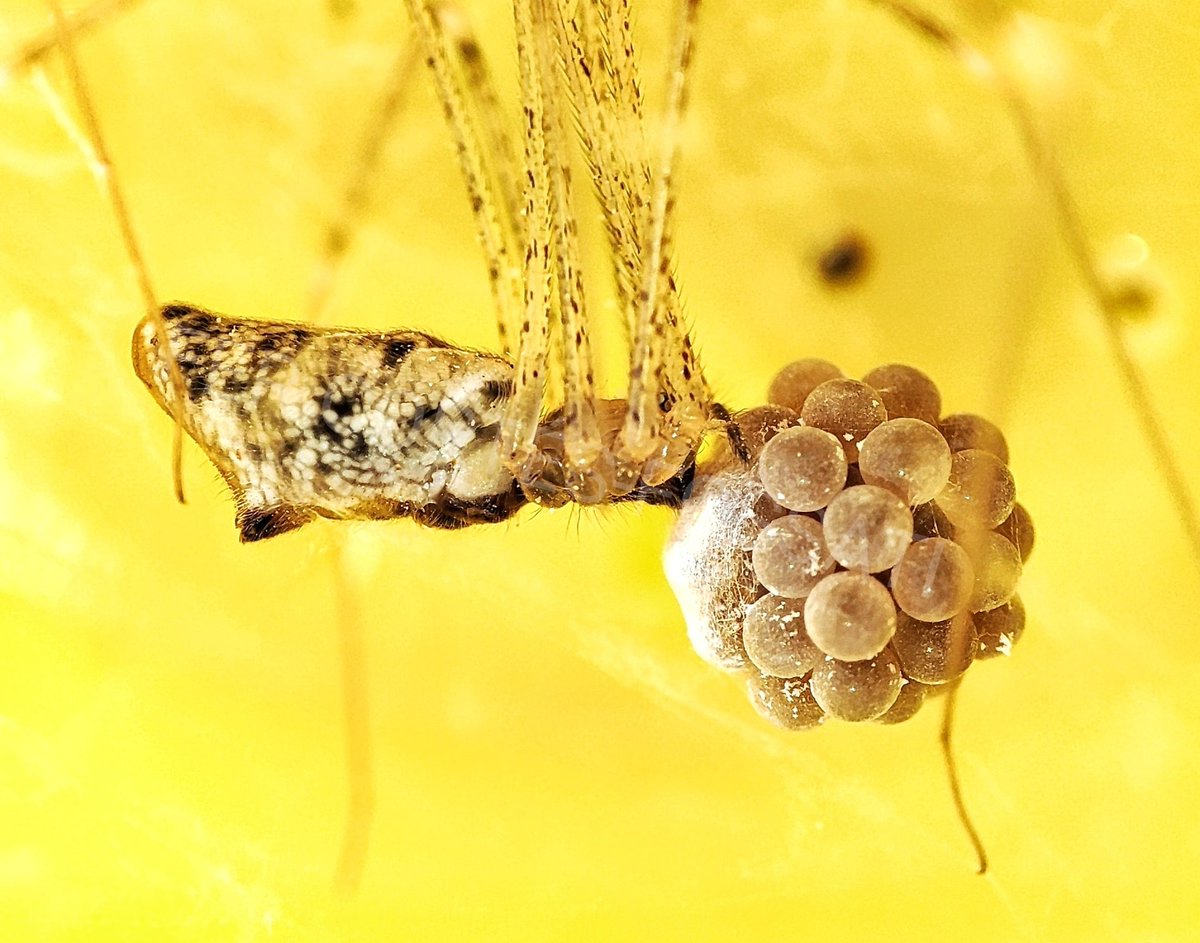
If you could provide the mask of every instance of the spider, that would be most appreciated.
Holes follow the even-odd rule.
[[[243,542],[292,531],[318,514],[336,518],[412,517],[444,528],[506,520],[528,499],[548,506],[629,500],[679,505],[687,489],[704,429],[729,414],[709,394],[681,317],[670,246],[671,172],[676,144],[668,137],[657,175],[641,138],[642,105],[628,10],[614,7],[604,12],[516,5],[525,122],[524,171],[518,175],[495,115],[484,122],[497,134],[490,155],[474,126],[471,107],[497,107],[483,77],[472,90],[455,75],[455,48],[467,75],[485,76],[473,37],[454,43],[440,16],[425,4],[410,7],[455,137],[498,313],[503,358],[464,351],[423,333],[320,331],[295,325],[234,321],[183,304],[149,314],[133,336],[136,373],[214,462],[234,492]],[[598,400],[567,153],[564,94],[555,73],[569,69],[586,151],[605,216],[619,298],[630,338],[629,386],[621,400]],[[681,28],[666,127],[673,136],[682,106],[696,5],[689,5]],[[552,341],[562,350],[560,394],[552,392],[548,380]],[[514,188],[519,177],[526,178],[521,214]]]
[[[727,389],[733,388],[729,397],[722,396],[722,400],[726,400],[729,402],[754,402],[749,396],[741,394],[737,389],[737,385],[731,380],[720,376],[719,370],[716,374],[718,377],[718,386]],[[689,287],[689,293],[694,304],[697,298],[700,298],[700,290],[692,284],[691,279],[690,270],[685,262],[682,271],[684,278],[683,283],[685,287]],[[888,258],[886,253],[882,248],[875,253],[876,265],[883,265],[885,260]],[[713,341],[709,341],[710,352],[706,359],[706,361],[712,360],[713,361],[719,362],[720,359],[712,353]],[[888,240],[882,240],[882,243],[877,237],[871,240],[873,241],[875,246],[886,246]],[[455,557],[462,552],[461,543],[456,543],[454,551],[451,552]],[[231,306],[225,305],[221,305],[219,301],[210,302],[215,307],[221,307],[223,311]],[[757,734],[745,734],[745,728],[739,728],[742,733],[738,739],[742,739],[747,735],[751,735],[751,737],[757,737]],[[918,347],[922,344],[928,343],[928,341],[921,341],[919,339],[912,342],[913,347]],[[517,531],[511,531],[511,534],[505,531],[505,539],[508,540],[513,538]],[[720,337],[720,341],[715,343],[728,343],[728,335],[722,337],[718,331],[718,336]],[[683,238],[683,234],[687,232],[686,227],[680,224],[680,238]],[[809,343],[805,343],[803,346],[803,353],[810,353]],[[882,273],[880,269],[872,269],[872,277],[875,277],[876,272],[881,275]],[[686,197],[679,212],[683,212],[686,205]],[[761,372],[757,382],[761,387],[762,381],[762,375]],[[863,367],[872,365],[870,360],[866,360]],[[793,355],[792,352],[788,352],[784,359],[790,358]],[[959,401],[965,400],[966,397],[959,396]],[[394,323],[397,318],[393,317],[389,319]],[[686,260],[686,253],[682,253],[682,258]],[[684,194],[690,192],[685,187]],[[854,318],[852,311],[850,315],[851,320]],[[301,189],[305,182],[301,181]],[[682,165],[685,167],[689,165],[685,163]],[[702,331],[700,336],[704,336],[704,332]],[[905,358],[908,359],[916,360],[916,358]],[[875,230],[871,230],[873,236]],[[405,318],[406,322],[411,319]],[[713,370],[710,370],[710,374],[712,374]],[[453,558],[448,556],[448,560]],[[204,296],[198,294],[196,296]],[[757,395],[761,396],[761,392]],[[414,319],[414,324],[416,323]]]

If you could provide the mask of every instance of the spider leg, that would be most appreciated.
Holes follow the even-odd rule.
[[[626,334],[631,348],[631,395],[638,384],[638,397],[655,405],[653,411],[639,404],[638,435],[646,434],[640,456],[625,454],[615,493],[626,493],[638,478],[656,484],[671,478],[689,459],[708,425],[711,397],[680,316],[680,297],[673,273],[671,234],[673,199],[669,178],[660,190],[667,202],[662,221],[658,271],[665,284],[648,308],[641,303],[655,186],[643,130],[642,97],[627,0],[608,0],[597,7],[572,0],[556,0],[560,49],[577,114],[579,135],[603,213]],[[681,14],[681,35],[690,39],[695,5]],[[679,92],[685,90],[677,56],[671,72],[672,82],[680,79]],[[648,357],[658,364],[647,368]],[[674,103],[682,110],[683,97]]]
[[[1170,444],[1166,432],[1151,399],[1148,382],[1129,345],[1124,330],[1123,298],[1107,281],[1086,232],[1077,203],[1048,140],[1039,129],[1033,107],[1016,80],[990,56],[947,23],[902,0],[868,0],[974,71],[992,82],[1008,108],[1033,171],[1048,194],[1056,213],[1062,237],[1101,319],[1107,342],[1123,384],[1192,549],[1193,562],[1200,568],[1200,513],[1189,489],[1188,478]]]
[[[514,250],[511,238],[512,227],[504,222],[505,200],[498,192],[489,169],[486,143],[477,128],[461,80],[454,67],[454,40],[443,18],[441,8],[435,9],[428,0],[405,0],[426,60],[433,73],[444,113],[454,141],[476,224],[477,234],[487,260],[489,281],[497,313],[502,353],[511,360],[520,293],[519,274],[513,263]]]
[[[627,4],[621,12],[575,0],[555,0],[558,24],[556,32],[576,114],[578,133],[604,220],[627,338],[633,334],[633,302],[641,269],[640,237],[645,200],[649,186],[648,167],[644,159],[643,120],[640,88],[634,57]]]
[[[595,467],[604,449],[597,418],[594,370],[582,279],[578,233],[572,203],[571,179],[559,75],[562,45],[557,36],[558,19],[551,10],[548,0],[533,0],[533,77],[541,92],[541,159],[548,186],[550,210],[550,236],[554,250],[554,279],[558,288],[559,326],[563,360],[562,367],[564,424],[562,446],[565,484],[576,501],[591,504],[602,500],[608,494],[609,469]]]
[[[341,893],[351,895],[357,890],[366,863],[369,839],[375,812],[375,778],[370,725],[370,708],[367,684],[367,653],[364,626],[359,601],[360,593],[353,583],[353,570],[347,557],[345,537],[339,531],[334,544],[334,587],[337,599],[339,648],[345,734],[345,758],[348,791],[346,817],[334,878],[334,886]]]
[[[543,122],[543,85],[529,0],[513,3],[522,101],[525,174],[524,197],[524,263],[523,320],[520,327],[513,395],[507,404],[501,437],[501,453],[522,484],[531,484],[547,473],[536,440],[546,387],[546,372],[552,320],[551,301],[552,264],[550,226],[550,197]]]
[[[483,138],[484,149],[503,209],[501,217],[515,246],[520,244],[517,222],[520,218],[521,192],[517,181],[520,177],[513,144],[490,70],[470,21],[458,5],[445,0],[438,6],[438,16],[453,46],[459,68],[464,79],[468,98],[473,104]]]
[[[351,174],[337,211],[326,227],[321,253],[310,280],[309,297],[309,319],[319,320],[325,309],[339,269],[367,205],[369,186],[375,175],[384,143],[404,105],[417,59],[414,39],[410,36],[396,60],[373,112],[369,118],[358,148]]]
[[[64,18],[66,32],[69,37],[76,39],[85,35],[98,26],[112,18],[145,2],[145,0],[97,0],[84,9]],[[61,31],[56,21],[40,33],[25,42],[8,61],[0,66],[0,74],[18,74],[38,64],[52,51],[61,44]]]
[[[172,470],[175,495],[180,504],[185,502],[182,473],[182,441],[186,392],[181,372],[169,346],[167,326],[161,312],[118,176],[109,153],[90,94],[76,55],[72,26],[55,0],[47,0],[55,22],[56,40],[82,120],[82,134],[71,124],[67,129],[81,144],[94,174],[108,199],[148,317],[165,357],[170,387],[170,411],[174,419],[172,451]],[[55,113],[62,115],[64,110],[54,101]]]
[[[639,280],[630,359],[628,409],[617,443],[616,456],[620,475],[627,480],[635,471],[651,485],[670,477],[678,467],[680,449],[690,453],[705,424],[710,403],[690,345],[678,319],[679,297],[671,271],[670,232],[674,208],[673,175],[679,148],[679,127],[686,109],[693,34],[700,0],[682,0],[670,65],[667,102],[662,125],[657,167],[653,175],[641,244]],[[643,470],[641,466],[657,452],[659,460]],[[685,414],[699,408],[696,416]]]

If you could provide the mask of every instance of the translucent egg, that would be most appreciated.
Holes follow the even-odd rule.
[[[983,659],[990,658],[1000,655],[1009,655],[1023,632],[1025,624],[1025,609],[1019,597],[1015,596],[1008,602],[994,609],[978,613],[973,616],[979,643],[978,658]]]
[[[823,382],[844,376],[842,371],[830,362],[815,358],[808,358],[795,361],[783,367],[771,381],[768,391],[768,402],[789,408],[799,413],[802,409],[805,401],[810,393]]]
[[[971,558],[975,576],[974,585],[969,607],[973,612],[990,610],[1007,602],[1015,593],[1022,569],[1022,565],[1019,551],[1007,538],[996,532],[983,532],[965,546]]]
[[[840,572],[822,579],[809,595],[805,605],[805,623],[809,636],[821,651],[834,658],[847,662],[870,659],[884,649],[896,629],[896,611],[891,595],[879,581],[868,575],[856,572]]]
[[[799,413],[786,407],[777,405],[765,405],[752,408],[738,414],[734,418],[743,442],[747,449],[751,460],[756,460],[764,446],[780,432],[789,427],[798,425],[800,421]]]
[[[988,420],[975,414],[961,413],[944,417],[939,424],[939,428],[953,453],[969,449],[980,449],[991,453],[1007,464],[1009,457],[1007,443],[1000,429]]]
[[[821,524],[812,518],[800,515],[790,515],[773,522],[762,531],[755,543],[752,552],[752,565],[758,581],[775,595],[793,598],[806,597],[820,580],[835,569],[836,565],[825,544]]]
[[[860,446],[859,467],[864,481],[890,490],[910,506],[926,503],[939,494],[947,484],[952,466],[950,449],[936,428],[919,419],[899,418],[882,423],[870,432]]]
[[[948,619],[965,610],[974,588],[974,574],[971,562],[965,550],[955,542],[944,538],[934,537],[912,543],[891,574],[891,587],[897,606],[913,618],[927,622],[936,622]]]
[[[1001,534],[1013,543],[1019,550],[1022,562],[1027,561],[1033,549],[1035,538],[1035,531],[1031,516],[1024,506],[1016,502],[1009,516],[996,528],[996,532]]]
[[[919,539],[927,537],[944,537],[948,539],[955,539],[955,528],[933,501],[915,506],[912,510],[914,538]]]
[[[897,702],[904,681],[897,660],[891,652],[885,650],[871,659],[849,662],[826,658],[815,667],[810,682],[813,699],[826,713],[841,720],[856,722],[872,720],[881,716]]]
[[[906,677],[927,684],[942,684],[961,676],[970,666],[977,654],[978,643],[974,626],[970,615],[963,613],[950,619],[937,622],[921,622],[901,612],[892,645]]]
[[[825,713],[815,699],[808,680],[795,678],[785,679],[755,673],[747,683],[747,693],[752,704],[760,716],[781,728],[795,730],[810,729],[824,723]]]
[[[758,460],[758,475],[768,496],[782,506],[797,511],[814,511],[824,507],[844,486],[847,473],[847,463],[842,446],[831,433],[807,425],[783,430],[765,445]]]
[[[853,462],[858,460],[858,446],[870,431],[887,419],[887,412],[879,393],[865,383],[845,378],[826,381],[815,388],[805,401],[801,414],[806,425],[826,430],[836,436],[845,451],[847,461]]]
[[[934,500],[954,526],[989,529],[1001,524],[1011,513],[1015,500],[1015,482],[1007,466],[991,452],[978,449],[968,449],[953,454],[949,479],[945,487]]]
[[[827,547],[835,560],[848,569],[874,573],[890,568],[898,562],[912,540],[913,526],[912,516],[904,502],[889,491],[869,484],[845,489],[831,501],[823,516],[823,528]]]
[[[763,673],[781,678],[797,678],[806,675],[824,655],[809,637],[805,627],[803,602],[773,595],[765,595],[758,600],[747,610],[743,628],[743,644],[750,661]]]
[[[863,377],[863,381],[880,393],[889,418],[908,417],[922,420],[936,426],[941,414],[941,395],[936,385],[927,375],[913,367],[901,364],[891,364],[875,368]]]
[[[916,715],[923,705],[929,690],[928,686],[907,677],[902,686],[896,701],[885,713],[874,719],[876,723],[891,724],[901,723]]]

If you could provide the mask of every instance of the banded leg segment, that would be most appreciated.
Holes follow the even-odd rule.
[[[520,291],[511,242],[511,228],[503,223],[500,213],[503,202],[498,196],[489,173],[485,150],[452,62],[452,41],[439,14],[427,0],[406,0],[406,5],[417,31],[426,60],[433,73],[445,116],[453,138],[470,200],[478,236],[487,261],[489,282],[497,312],[502,352],[511,359]]]
[[[501,439],[502,454],[522,484],[531,484],[542,476],[544,470],[535,443],[546,387],[546,373],[551,324],[551,283],[553,275],[550,253],[550,196],[546,170],[545,142],[542,124],[542,79],[535,45],[532,12],[529,0],[518,0],[513,4],[522,100],[525,182],[523,190],[524,208],[524,315],[519,334],[514,393],[507,406]]]
[[[671,477],[694,449],[707,424],[711,398],[680,315],[680,301],[672,267],[671,219],[674,201],[670,170],[677,150],[677,129],[686,100],[686,82],[697,3],[684,4],[672,62],[660,168],[667,166],[666,175],[652,173],[644,136],[641,91],[627,1],[611,0],[596,7],[582,2],[556,0],[561,51],[579,117],[580,134],[604,214],[619,295],[631,346],[629,407],[619,443],[620,489],[631,487],[639,476],[653,484]]]
[[[687,104],[687,82],[692,61],[693,35],[700,0],[683,0],[670,62],[668,96],[662,127],[658,161],[646,214],[645,235],[641,242],[641,268],[630,362],[629,409],[615,450],[619,468],[640,467],[653,456],[657,459],[641,472],[648,485],[659,483],[674,474],[681,449],[697,442],[706,422],[709,399],[688,338],[679,321],[679,302],[671,271],[670,232],[674,209],[673,176],[679,149],[679,129]]]
[[[563,454],[565,483],[573,498],[580,503],[596,503],[606,497],[611,476],[609,469],[595,466],[604,451],[596,414],[595,381],[572,192],[559,71],[561,64],[555,17],[548,0],[533,0],[535,72],[541,87],[543,156],[549,188],[551,237],[553,241],[560,337],[563,355],[563,388],[564,428]]]

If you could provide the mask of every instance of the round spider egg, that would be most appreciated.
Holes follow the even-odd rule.
[[[992,453],[981,449],[967,449],[953,454],[948,482],[935,499],[938,506],[955,526],[989,529],[1001,524],[1011,514],[1015,501],[1015,482],[1006,464]]]
[[[978,641],[972,617],[966,613],[938,622],[921,622],[901,612],[892,645],[906,677],[925,684],[942,684],[953,680],[965,673],[975,659],[978,649]]]
[[[915,619],[932,622],[948,619],[965,610],[974,588],[974,573],[969,556],[959,544],[944,538],[928,538],[911,544],[891,574],[891,587],[897,606]]]
[[[841,443],[830,432],[807,426],[786,429],[776,435],[766,444],[758,458],[758,475],[768,496],[780,505],[795,511],[815,511],[825,507],[846,483],[848,466]]]
[[[937,424],[941,411],[941,395],[936,385],[927,375],[913,367],[901,364],[890,364],[873,369],[862,378],[863,382],[879,392],[890,419],[906,417],[922,420],[931,424]]]
[[[864,382],[843,378],[829,380],[816,387],[805,400],[801,416],[806,425],[822,429],[834,435],[843,447],[848,462],[857,462],[859,445],[869,432],[889,417],[879,393]]]
[[[939,424],[939,429],[953,453],[970,449],[978,449],[989,452],[999,458],[1001,462],[1008,463],[1009,455],[1006,440],[999,428],[985,418],[972,414],[962,413],[943,417]]]
[[[842,661],[857,661],[872,658],[884,649],[896,629],[896,609],[891,595],[879,581],[864,573],[840,572],[823,579],[809,595],[805,605],[805,623],[810,638],[823,653]]]
[[[842,720],[858,722],[876,719],[890,709],[898,699],[904,681],[897,659],[888,651],[882,651],[872,659],[848,662],[826,658],[814,668],[810,684],[813,698],[825,713]]]
[[[1022,567],[1019,550],[1009,540],[999,533],[992,531],[982,533],[967,542],[965,548],[971,557],[975,580],[969,607],[971,611],[978,612],[994,609],[1008,601],[1015,593]]]
[[[734,419],[740,433],[742,441],[751,459],[757,458],[766,444],[782,431],[790,427],[798,425],[800,421],[799,413],[784,406],[768,404],[750,409],[738,414]]]
[[[886,712],[874,719],[876,723],[885,724],[897,724],[911,719],[922,707],[930,690],[929,686],[906,677],[895,702]]]
[[[825,360],[810,358],[792,362],[781,369],[771,381],[768,391],[768,403],[786,407],[798,413],[802,410],[808,395],[818,386],[825,381],[842,377],[843,373],[839,368]]]
[[[913,506],[931,501],[944,489],[949,479],[952,467],[951,452],[940,432],[930,424],[919,419],[902,417],[882,423],[868,434],[860,446],[859,467],[864,481],[892,491],[908,505]]]
[[[913,518],[906,505],[891,492],[871,485],[862,485],[845,489],[831,501],[823,516],[823,528],[826,544],[836,562],[848,569],[875,573],[891,568],[900,560],[912,540],[913,532]]]
[[[762,673],[781,678],[794,678],[806,675],[824,655],[807,634],[804,619],[804,605],[802,601],[767,594],[759,599],[746,610],[742,631],[744,648],[749,659]]]
[[[826,718],[824,711],[813,695],[808,678],[780,678],[760,673],[752,675],[747,683],[747,693],[754,708],[764,719],[781,728],[794,730],[809,729],[822,724]]]
[[[1009,517],[996,528],[996,532],[1005,537],[1017,547],[1023,564],[1028,560],[1034,546],[1035,532],[1032,520],[1028,512],[1018,501],[1014,505]]]
[[[752,566],[758,581],[771,592],[779,596],[798,598],[806,597],[820,580],[835,569],[836,563],[826,547],[821,524],[812,518],[802,515],[789,515],[773,522],[763,529],[755,543],[752,552]]]
[[[1001,655],[1010,655],[1014,646],[1020,638],[1025,626],[1025,609],[1019,597],[1015,596],[1006,603],[994,609],[976,613],[973,617],[978,639],[978,659],[992,658]]]

